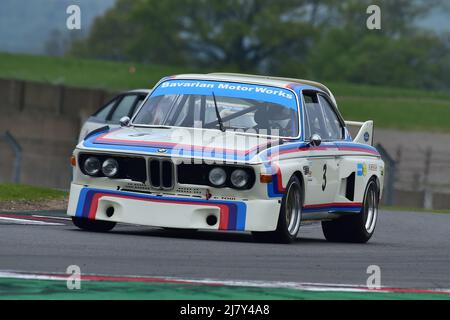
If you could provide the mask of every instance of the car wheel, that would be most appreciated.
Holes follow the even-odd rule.
[[[115,227],[116,223],[116,222],[107,221],[93,220],[85,218],[76,217],[72,217],[72,221],[75,226],[83,230],[89,231],[100,232],[106,232],[111,230]]]
[[[360,214],[342,217],[335,220],[322,222],[322,229],[325,237],[328,241],[339,242],[366,243],[372,236],[374,232],[378,215],[379,193],[378,187],[375,180],[371,179],[366,188],[363,204]]]
[[[287,186],[285,194],[282,200],[276,231],[267,232],[253,232],[252,234],[255,240],[262,242],[290,243],[296,240],[299,231],[302,217],[303,200],[302,191],[302,186],[299,180],[296,176],[292,176]]]

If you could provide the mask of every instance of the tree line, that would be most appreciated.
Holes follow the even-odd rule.
[[[408,87],[450,90],[450,34],[442,33],[438,34],[418,27],[416,22],[423,17],[432,9],[448,10],[446,0],[381,0],[377,3],[381,10],[381,30],[369,30],[366,25],[369,15],[366,11],[372,0],[165,0],[118,0],[114,7],[96,20],[88,36],[73,43],[70,54],[76,56],[102,59],[186,66],[207,70],[220,70],[267,74],[314,79],[322,81],[340,81]]]

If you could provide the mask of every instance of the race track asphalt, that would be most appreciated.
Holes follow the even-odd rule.
[[[64,273],[69,265],[78,265],[84,274],[121,275],[133,275],[159,277],[175,277],[191,279],[252,280],[365,285],[368,276],[366,267],[377,264],[381,269],[381,286],[416,288],[450,288],[450,214],[395,212],[381,211],[374,236],[368,244],[353,244],[331,243],[325,241],[319,223],[302,226],[297,242],[291,245],[255,243],[249,234],[199,231],[194,233],[167,231],[154,228],[126,225],[117,226],[111,233],[95,233],[77,230],[70,221],[51,218],[64,216],[62,212],[40,213],[50,218],[35,218],[43,221],[61,223],[58,225],[37,225],[19,224],[22,218],[32,217],[29,213],[17,219],[0,219],[0,271],[53,272]]]

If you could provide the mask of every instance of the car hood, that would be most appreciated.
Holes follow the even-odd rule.
[[[156,154],[160,156],[167,156],[197,158],[230,160],[250,162],[254,161],[258,161],[257,155],[263,151],[278,144],[279,139],[270,139],[270,138],[237,133],[232,131],[222,132],[218,130],[209,130],[189,128],[155,128],[125,127],[104,132],[100,132],[87,137],[79,146],[79,148],[86,149],[98,149],[116,152],[150,154]]]

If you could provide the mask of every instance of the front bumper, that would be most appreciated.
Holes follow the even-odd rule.
[[[280,206],[278,200],[226,200],[212,199],[208,200],[196,197],[182,197],[173,195],[157,195],[144,193],[112,190],[102,188],[88,187],[72,183],[67,215],[99,220],[119,222],[159,227],[197,229],[249,231],[272,231],[276,229]],[[211,226],[206,222],[209,215],[215,215],[217,223]],[[112,210],[107,208],[113,208],[113,215],[108,217]]]

